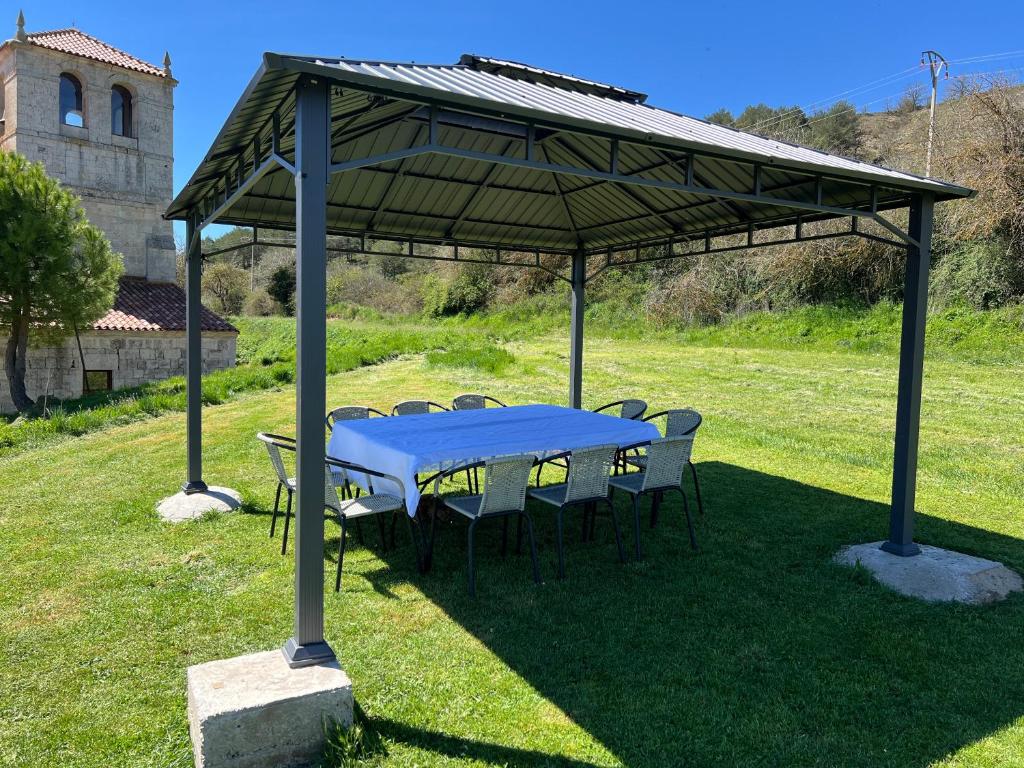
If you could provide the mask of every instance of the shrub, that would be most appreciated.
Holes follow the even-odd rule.
[[[240,314],[247,297],[250,278],[246,271],[231,264],[222,262],[213,264],[205,269],[202,278],[202,289],[205,303],[209,304],[214,310],[226,314]]]
[[[243,314],[250,316],[257,316],[262,317],[282,314],[282,307],[268,294],[266,290],[260,289],[248,295],[243,307]]]
[[[296,270],[294,264],[279,266],[271,275],[267,291],[272,298],[289,314],[294,314],[294,296],[296,288]]]
[[[966,244],[941,256],[934,271],[930,288],[932,297],[937,307],[963,304],[976,309],[991,309],[1009,304],[1024,292],[1024,270],[1000,241],[981,241]]]
[[[492,290],[493,277],[489,265],[475,264],[447,265],[447,269],[439,270],[439,274],[429,275],[423,280],[423,312],[430,316],[437,317],[467,314],[483,308],[486,304]]]

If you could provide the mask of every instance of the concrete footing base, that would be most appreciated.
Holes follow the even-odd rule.
[[[161,519],[168,522],[179,522],[196,519],[211,511],[226,512],[239,508],[241,502],[241,497],[237,492],[229,488],[214,486],[210,486],[207,490],[200,492],[187,494],[182,491],[160,501],[157,506],[157,511]]]
[[[877,580],[902,594],[928,601],[958,602],[972,604],[982,604],[1004,599],[1009,593],[1024,589],[1024,583],[1020,575],[998,562],[926,545],[920,545],[920,554],[904,558],[881,550],[882,541],[844,547],[835,557],[836,562],[852,566],[859,564],[873,574]]]
[[[322,749],[324,741],[323,723],[326,716],[347,727],[352,724],[353,704],[351,681],[336,661],[297,669],[290,669],[280,649],[192,666],[187,669],[188,715],[196,768],[281,768],[314,764]]]

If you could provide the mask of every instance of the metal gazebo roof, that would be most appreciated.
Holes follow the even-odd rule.
[[[187,222],[187,493],[203,492],[201,439],[201,231],[210,222],[295,231],[297,271],[295,627],[283,651],[292,667],[319,663],[336,657],[323,633],[323,549],[324,415],[326,408],[326,262],[329,233],[349,242],[331,249],[370,253],[383,241],[398,241],[401,256],[509,264],[546,269],[570,265],[571,300],[569,404],[579,409],[582,395],[584,296],[586,280],[609,266],[852,234],[907,247],[889,534],[883,549],[905,557],[920,552],[912,539],[931,234],[935,201],[971,196],[971,189],[736,131],[648,106],[642,93],[503,60],[466,56],[451,67],[267,54],[195,174],[164,215]],[[804,230],[805,222],[849,218],[848,229]],[[909,207],[907,230],[882,217],[883,210]],[[761,231],[789,229],[783,237]]]
[[[295,83],[302,76],[322,77],[331,83],[331,178],[328,191],[328,231],[335,233],[372,233],[382,236],[573,251],[581,247],[591,252],[664,238],[690,238],[774,227],[858,213],[872,217],[884,209],[907,206],[910,194],[931,191],[937,200],[968,196],[970,189],[746,133],[646,105],[644,94],[506,61],[466,55],[455,66],[389,63],[268,53],[195,174],[167,211],[168,218],[185,218],[195,208],[223,223],[269,228],[292,227],[295,195],[290,156],[294,148]]]

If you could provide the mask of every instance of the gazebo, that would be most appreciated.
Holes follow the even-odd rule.
[[[201,232],[213,222],[295,233],[297,272],[297,500],[294,632],[283,650],[291,668],[316,664],[336,658],[324,635],[323,493],[326,331],[325,263],[329,251],[509,265],[548,270],[572,286],[568,403],[581,406],[585,284],[602,270],[631,264],[835,237],[867,237],[907,249],[889,532],[882,549],[899,556],[915,556],[914,506],[930,248],[935,202],[971,196],[968,188],[733,130],[648,105],[643,93],[502,60],[466,54],[454,65],[392,63],[267,53],[197,170],[164,215],[187,225],[187,494],[206,491],[202,469],[200,319]],[[905,230],[882,214],[909,207],[909,225]]]

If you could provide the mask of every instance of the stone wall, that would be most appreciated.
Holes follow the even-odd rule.
[[[80,336],[88,370],[112,370],[112,386],[116,389],[141,385],[147,382],[185,374],[185,332],[111,332],[91,331]],[[26,386],[30,397],[36,399],[46,395],[63,399],[79,397],[82,393],[82,377],[79,355],[75,339],[71,337],[58,347],[30,348],[27,358]],[[204,373],[234,366],[237,334],[229,332],[206,332],[202,339]],[[0,379],[0,414],[14,411],[5,374]]]
[[[8,42],[0,52],[0,81],[3,85],[4,120],[0,148],[17,151],[33,162],[42,162],[49,174],[71,188],[80,197],[89,220],[107,235],[115,251],[123,255],[125,274],[162,282],[175,280],[175,249],[171,223],[161,217],[172,196],[173,142],[173,80],[55,51],[26,43]],[[75,75],[83,85],[84,127],[62,125],[59,116],[59,81],[63,71]],[[114,136],[111,127],[110,95],[113,84],[127,88],[133,97],[133,137]]]

